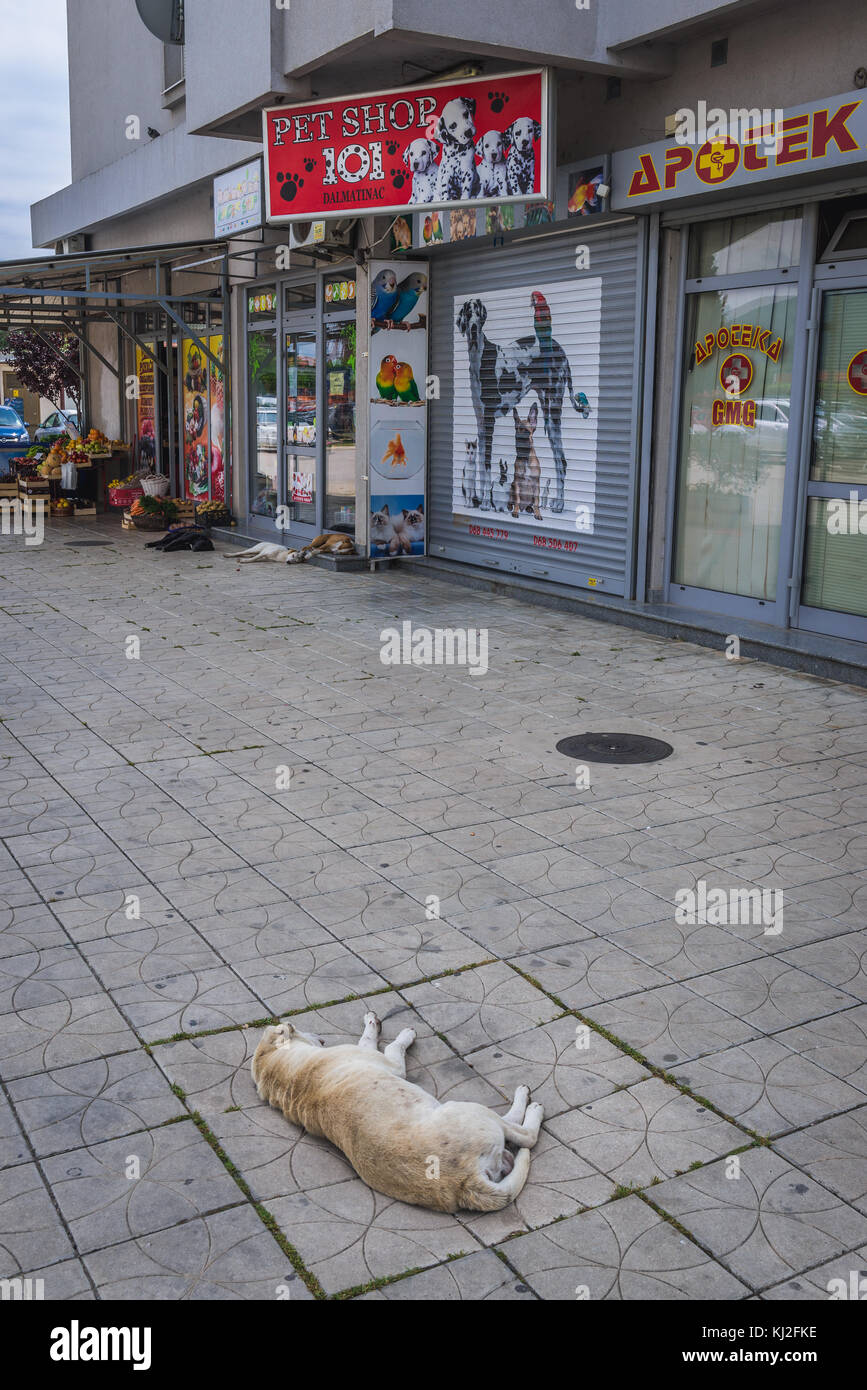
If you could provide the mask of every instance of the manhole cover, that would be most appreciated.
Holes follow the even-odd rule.
[[[661,760],[672,754],[674,748],[664,741],[628,733],[592,732],[563,739],[556,744],[556,751],[574,759],[600,763],[623,764],[647,763]]]
[[[64,543],[66,546],[75,548],[111,546],[114,543],[100,540],[83,540],[75,542],[68,542]]]

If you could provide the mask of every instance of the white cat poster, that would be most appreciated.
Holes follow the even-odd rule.
[[[426,481],[428,336],[427,329],[428,280],[427,262],[399,260],[371,263],[370,436],[370,555],[375,558],[395,558],[426,553],[425,485]]]
[[[496,525],[544,532],[593,533],[595,525],[597,435],[601,322],[601,277],[577,276],[573,279],[546,283],[527,282],[523,287],[454,298],[454,363],[453,512],[479,519],[480,514],[500,515]]]

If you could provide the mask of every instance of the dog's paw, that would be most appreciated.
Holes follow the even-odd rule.
[[[537,1123],[540,1125],[544,1117],[544,1109],[541,1103],[535,1102],[527,1106],[525,1114],[524,1125],[533,1128]]]
[[[365,1028],[369,1027],[374,1028],[377,1033],[381,1032],[382,1025],[377,1015],[371,1011],[364,1015],[364,1022]]]
[[[416,1040],[417,1035],[415,1029],[407,1028],[402,1030],[396,1039],[395,1042],[407,1050]]]

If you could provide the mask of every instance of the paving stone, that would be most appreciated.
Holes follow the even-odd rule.
[[[96,1297],[84,1266],[78,1259],[69,1259],[32,1270],[28,1270],[19,1277],[30,1282],[29,1293],[25,1287],[22,1291],[25,1297],[49,1301],[94,1301]]]
[[[749,1293],[747,1287],[635,1196],[630,1196],[509,1242],[500,1248],[510,1264],[541,1299],[562,1301],[615,1299],[651,1301],[740,1299]]]
[[[269,1202],[269,1208],[289,1241],[296,1248],[307,1269],[318,1278],[327,1293],[332,1294],[368,1284],[374,1280],[435,1264],[449,1257],[472,1252],[480,1247],[475,1238],[454,1216],[398,1202],[371,1190],[358,1177]]]
[[[105,994],[90,994],[67,1001],[23,1010],[0,1018],[0,1072],[8,1079],[137,1048],[139,1042]]]
[[[824,1186],[867,1214],[867,1105],[777,1140],[775,1149]]]
[[[186,1112],[151,1059],[142,1052],[128,1052],[26,1077],[10,1083],[9,1091],[30,1142],[39,1157],[110,1139],[157,1125]]]
[[[551,1119],[548,1127],[563,1143],[619,1185],[647,1186],[655,1178],[668,1177],[742,1147],[745,1140],[743,1132],[660,1078],[651,1078]]]
[[[547,997],[502,962],[402,990],[402,994],[435,1031],[445,1034],[452,1046],[461,1054],[514,1034],[516,1020],[531,1025],[548,1021],[560,1011]]]
[[[763,1291],[762,1300],[776,1301],[817,1300],[826,1301],[847,1301],[853,1298],[863,1299],[867,1284],[867,1244],[860,1249],[838,1257],[816,1268],[800,1274]]]
[[[761,959],[691,979],[688,988],[734,1015],[757,1032],[773,1033],[798,1023],[842,1010],[855,1004],[855,998],[841,989],[828,985],[778,958]]]
[[[229,967],[219,966],[144,981],[110,991],[114,1000],[141,1036],[148,1042],[166,1038],[180,1032],[193,1032],[224,1027],[262,1017],[262,1003]]]
[[[69,939],[57,920],[48,907],[40,903],[34,903],[17,907],[7,906],[0,907],[0,961],[10,957],[27,955],[34,951],[41,952],[47,949],[68,945]]]
[[[755,1029],[680,984],[673,984],[623,998],[614,1003],[597,1004],[585,1010],[587,1017],[640,1052],[656,1065],[668,1068],[704,1054],[720,1050],[727,1045],[746,1041],[755,1035]]]
[[[472,937],[490,955],[504,959],[521,956],[529,950],[561,945],[589,938],[589,931],[560,911],[534,898],[523,898],[497,906],[464,913],[450,915],[449,920],[465,934]]]
[[[85,1254],[84,1261],[102,1299],[122,1301],[220,1301],[241,1300],[310,1301],[313,1297],[278,1245],[250,1206],[244,1205],[187,1221],[182,1225],[142,1235],[107,1248]]]
[[[233,1205],[243,1200],[240,1190],[191,1120],[119,1139],[72,1150],[44,1160],[43,1171],[80,1251],[87,1252],[185,1222],[212,1209]],[[140,1176],[135,1177],[130,1166],[133,1159],[138,1161]]]
[[[727,1162],[718,1162],[655,1187],[652,1200],[674,1218],[731,1271],[757,1291],[777,1283],[790,1276],[865,1242],[867,1235],[867,1217],[767,1148],[758,1148],[740,1155],[740,1177],[727,1177]]]
[[[381,1288],[359,1296],[357,1301],[534,1301],[534,1295],[492,1251],[484,1250],[448,1262],[407,1278],[400,1279]]]
[[[0,1172],[0,1278],[9,1278],[43,1266],[53,1265],[74,1255],[73,1246],[35,1164],[24,1163]]]
[[[648,1073],[627,1054],[621,1052],[604,1037],[568,1016],[525,1031],[485,1048],[470,1053],[468,1059],[473,1069],[487,1079],[510,1099],[518,1085],[528,1085],[533,1100],[543,1104],[546,1121],[624,1086],[628,1086],[646,1077]]]
[[[542,988],[562,1001],[566,1007],[584,1011],[589,1005],[650,989],[667,982],[664,974],[640,961],[608,940],[590,938],[578,942],[519,957],[514,960],[515,966],[538,982]]]
[[[441,921],[434,920],[417,925],[392,928],[351,939],[352,951],[390,983],[400,985],[484,961],[488,958],[486,951],[468,936]],[[355,993],[376,987],[372,977]],[[336,990],[331,997],[337,997]]]
[[[802,946],[787,953],[784,958],[789,963],[861,1000],[867,1000],[867,931],[851,933],[815,944]]]
[[[771,1136],[805,1125],[856,1105],[861,1098],[861,1092],[833,1077],[806,1056],[784,1045],[784,1033],[774,1038],[760,1038],[721,1052],[704,1056],[671,1070],[674,1077],[741,1124],[763,1135]]]
[[[0,1170],[31,1160],[32,1155],[10,1106],[4,1095],[0,1092]]]

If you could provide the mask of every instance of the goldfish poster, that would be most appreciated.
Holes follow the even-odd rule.
[[[426,553],[426,478],[428,362],[428,263],[402,260],[371,262],[370,433],[370,556],[395,558]]]

